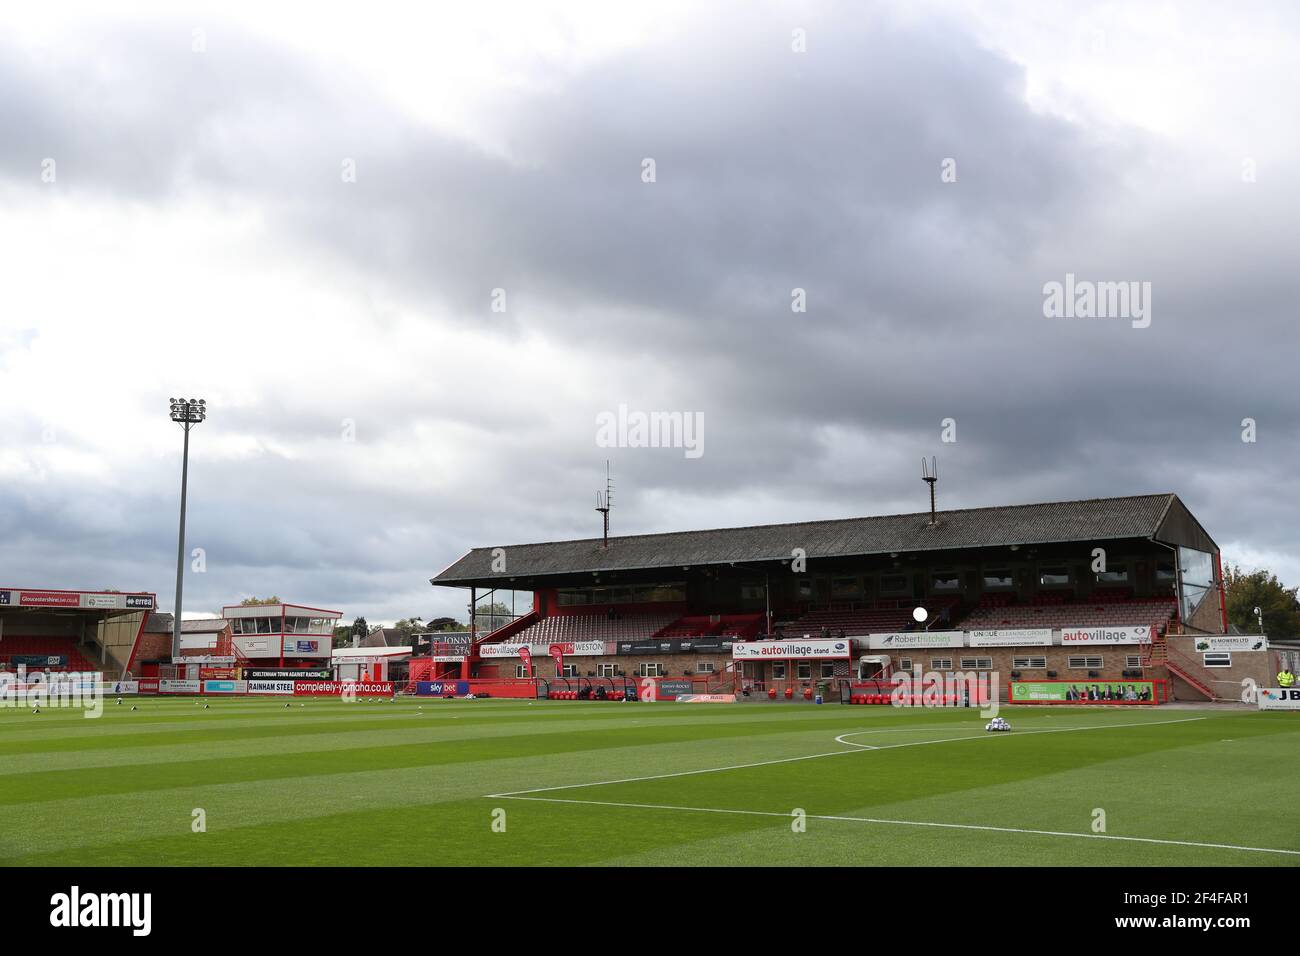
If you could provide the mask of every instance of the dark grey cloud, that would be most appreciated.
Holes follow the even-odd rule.
[[[1300,460],[1293,321],[1296,197],[1277,180],[1210,192],[1174,144],[1134,129],[1101,129],[1030,109],[1022,70],[949,22],[855,22],[849,14],[814,26],[809,54],[790,53],[788,22],[748,11],[725,18],[725,31],[692,31],[501,100],[483,121],[502,147],[496,152],[410,119],[360,80],[233,32],[202,58],[191,55],[176,27],[97,28],[98,63],[65,63],[56,76],[11,47],[0,56],[0,173],[14,189],[38,189],[34,163],[56,155],[65,193],[160,205],[192,193],[255,205],[285,248],[329,278],[340,274],[425,316],[432,340],[465,327],[492,332],[504,353],[537,335],[598,381],[581,415],[517,388],[505,363],[483,362],[473,389],[445,387],[436,370],[398,402],[380,393],[363,411],[366,440],[420,441],[421,430],[475,429],[475,466],[432,481],[418,473],[368,482],[361,468],[307,466],[272,452],[198,474],[191,539],[210,541],[214,570],[196,594],[216,603],[270,578],[292,583],[308,601],[348,601],[387,617],[460,602],[442,595],[418,604],[422,580],[472,545],[569,536],[595,528],[589,504],[606,456],[615,459],[622,531],[742,516],[743,523],[903,510],[924,505],[915,459],[941,456],[941,502],[954,506],[1178,490],[1219,540],[1292,553],[1300,509],[1287,489]],[[57,481],[41,494],[0,489],[0,505],[21,530],[0,554],[40,554],[45,576],[95,572],[109,551],[130,555],[161,592],[171,549],[172,474],[138,488]],[[595,414],[622,404],[705,413],[707,455],[693,462],[672,451],[600,450],[593,445]],[[1041,286],[1070,272],[1095,279],[1152,281],[1153,325],[1043,319]],[[349,407],[230,409],[221,426],[268,442],[333,435]],[[95,535],[57,500],[66,494],[150,518]],[[387,318],[358,314],[356,336],[382,335]],[[489,312],[489,291],[502,286],[511,298],[506,316]],[[1239,441],[1241,418],[1259,420],[1259,443]],[[791,288],[807,289],[809,313],[790,313]],[[940,421],[956,418],[958,442],[939,444]],[[356,158],[358,182],[340,183],[342,158]],[[958,182],[939,182],[943,158],[957,159]],[[658,182],[640,182],[642,158],[656,159]],[[1170,202],[1171,170],[1187,193]],[[65,547],[92,557],[60,562]],[[94,82],[108,62],[113,81]]]

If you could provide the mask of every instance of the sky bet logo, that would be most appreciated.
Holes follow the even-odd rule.
[[[135,937],[149,936],[151,929],[151,893],[81,893],[78,886],[73,885],[69,893],[57,893],[51,897],[50,926],[67,928],[88,927],[130,927]]]

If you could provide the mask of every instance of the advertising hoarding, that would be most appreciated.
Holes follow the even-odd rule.
[[[908,650],[932,648],[946,648],[963,646],[964,631],[916,631],[872,634],[868,635],[868,648],[878,650]]]
[[[846,640],[798,640],[742,642],[732,644],[732,658],[738,660],[824,658],[829,659],[848,659],[850,655],[850,643]]]

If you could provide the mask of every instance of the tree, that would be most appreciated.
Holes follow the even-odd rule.
[[[413,617],[406,619],[402,619],[395,622],[394,627],[408,637],[413,634],[424,631],[424,626],[420,619]]]
[[[365,637],[369,632],[369,627],[364,617],[358,616],[351,626],[351,634],[355,637]]]
[[[240,602],[240,606],[264,606],[281,604],[282,602],[278,596],[272,596],[265,599],[261,599],[256,597],[252,597],[244,599]]]
[[[460,623],[456,619],[449,617],[436,617],[430,619],[426,625],[426,630],[436,632],[461,631],[468,631],[468,625]]]
[[[347,625],[333,627],[333,633],[332,648],[339,648],[351,646],[353,634],[353,630],[351,626]]]
[[[1275,574],[1263,569],[1245,572],[1238,566],[1229,566],[1224,573],[1224,583],[1229,621],[1243,632],[1258,633],[1260,624],[1253,608],[1261,608],[1265,634],[1274,641],[1300,638],[1300,587],[1285,588]]]
[[[475,621],[480,632],[486,632],[502,627],[511,622],[514,618],[509,607],[502,602],[494,602],[485,607],[481,606],[475,609]]]

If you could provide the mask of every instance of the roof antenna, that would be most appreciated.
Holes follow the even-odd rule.
[[[597,504],[595,509],[603,515],[603,529],[602,550],[608,550],[609,522],[609,513],[612,506],[612,479],[610,475],[609,460],[606,461],[607,471],[606,489],[603,493],[598,491],[596,495]]]
[[[937,460],[933,455],[928,466],[926,460],[922,457],[922,479],[929,484],[930,492],[930,525],[933,526],[937,524],[935,505],[935,486],[937,482]]]

